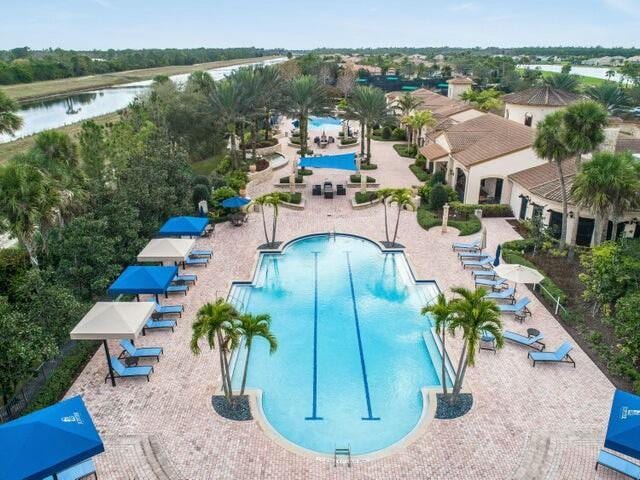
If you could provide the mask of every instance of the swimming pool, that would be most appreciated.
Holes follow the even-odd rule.
[[[308,122],[309,129],[335,128],[340,127],[342,123],[341,119],[334,117],[322,117],[310,116]]]
[[[362,238],[344,235],[329,236],[325,234],[301,238],[288,245],[283,253],[262,253],[252,284],[234,284],[229,297],[239,309],[255,313],[269,313],[272,318],[272,329],[279,342],[277,353],[270,355],[265,341],[258,339],[253,344],[246,388],[262,390],[262,408],[267,422],[284,438],[295,445],[314,452],[333,453],[334,449],[350,446],[353,454],[364,454],[389,447],[409,434],[419,422],[423,409],[422,387],[440,386],[439,376],[441,357],[433,338],[429,319],[420,315],[420,309],[438,294],[435,282],[416,283],[403,253],[383,253],[376,244]],[[242,349],[235,359],[233,378],[234,389],[240,387],[246,350]]]

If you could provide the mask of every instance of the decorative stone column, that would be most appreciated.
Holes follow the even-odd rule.
[[[295,193],[296,191],[296,175],[295,173],[291,173],[289,177],[289,181],[290,193]]]
[[[442,222],[442,233],[447,233],[448,219],[450,206],[447,202],[443,207]]]

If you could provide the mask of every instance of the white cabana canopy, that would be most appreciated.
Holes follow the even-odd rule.
[[[135,339],[155,310],[155,302],[98,302],[93,307],[74,328],[70,333],[71,339],[80,340]]]
[[[536,270],[529,267],[518,264],[504,264],[504,263],[494,268],[495,273],[500,277],[515,283],[524,284],[536,284],[542,281],[544,277],[541,273]]]
[[[162,238],[152,239],[138,255],[137,258],[138,262],[184,262],[195,245],[195,239]]]

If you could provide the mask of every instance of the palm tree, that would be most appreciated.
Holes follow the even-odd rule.
[[[266,194],[254,199],[254,203],[260,206],[261,215],[262,215],[263,226],[265,237],[265,241],[268,246],[269,242],[269,238],[267,230],[265,212],[265,207],[268,203],[270,194]]]
[[[485,332],[492,334],[496,341],[496,347],[501,348],[505,342],[502,333],[502,323],[497,305],[493,301],[486,299],[486,291],[481,288],[474,291],[460,287],[456,287],[451,290],[459,296],[449,303],[452,312],[448,327],[449,332],[453,337],[457,329],[462,329],[464,343],[459,359],[453,387],[453,397],[455,402],[461,390],[466,372],[466,367],[475,365],[475,357],[480,340]]]
[[[568,216],[568,197],[563,169],[563,162],[571,155],[563,140],[562,130],[564,127],[564,111],[558,111],[546,116],[537,126],[533,147],[537,155],[556,165],[559,179],[562,199],[562,211],[563,209],[561,232],[559,242],[559,246],[562,250],[565,246]]]
[[[452,310],[444,294],[440,293],[433,304],[423,307],[421,311],[422,315],[430,315],[433,319],[435,323],[435,330],[440,333],[441,337],[442,351],[442,358],[441,379],[443,391],[443,395],[447,396],[446,371],[446,348],[445,344],[447,323],[452,312]]]
[[[288,195],[280,192],[272,192],[261,196],[254,201],[261,206],[263,224],[267,245],[276,245],[276,237],[277,221],[279,213],[279,207]],[[270,241],[267,233],[266,222],[264,214],[264,206],[269,206],[273,209],[272,226],[272,236]]]
[[[592,85],[588,90],[589,97],[600,104],[611,114],[615,114],[623,108],[629,105],[629,99],[623,90],[615,82],[608,82],[597,85]]]
[[[393,108],[398,115],[402,117],[409,115],[425,102],[413,96],[409,93],[405,92],[397,98],[393,105]]]
[[[251,315],[253,314],[244,314],[239,317],[238,330],[239,334],[245,338],[245,345],[247,350],[240,395],[244,395],[251,349],[254,338],[264,338],[268,342],[270,355],[278,349],[278,343],[276,338],[270,329],[271,317],[267,314]]]
[[[196,320],[192,325],[192,337],[190,343],[191,350],[196,356],[201,352],[199,341],[205,338],[210,349],[218,348],[219,358],[223,389],[227,401],[231,403],[233,399],[227,354],[227,350],[237,345],[238,337],[237,321],[238,313],[234,307],[222,299],[217,299],[215,303],[207,303],[198,310]]]
[[[435,126],[437,122],[431,111],[425,110],[424,111],[420,111],[413,114],[414,119],[412,123],[413,128],[415,128],[416,132],[414,141],[417,148],[419,139],[421,137],[423,128],[431,128]]]
[[[413,201],[411,189],[405,188],[401,188],[394,190],[390,197],[390,203],[393,204],[393,203],[397,204],[398,209],[397,216],[393,238],[392,243],[394,246],[396,242],[400,218],[400,215],[403,209],[408,206],[415,208],[415,205]]]
[[[608,117],[606,110],[599,104],[592,100],[586,100],[569,105],[565,110],[563,118],[564,124],[564,136],[563,140],[571,154],[576,155],[576,163],[579,168],[581,163],[582,155],[591,152],[604,141],[604,127],[606,126]]]
[[[235,169],[239,168],[237,156],[236,133],[237,123],[244,121],[243,112],[243,93],[238,83],[228,78],[214,84],[214,89],[211,95],[211,99],[214,110],[221,123],[226,126],[227,132],[230,136],[230,143],[233,168]]]
[[[366,126],[366,137],[367,141],[366,150],[366,162],[370,164],[371,156],[371,138],[373,126],[382,122],[388,118],[389,114],[388,106],[384,92],[380,89],[375,87],[364,87],[360,86],[355,89],[349,106],[351,110],[360,121],[362,126]]]
[[[26,250],[33,266],[38,268],[37,243],[37,236],[41,230],[41,226],[52,222],[52,218],[55,214],[54,210],[59,203],[59,195],[52,183],[41,171],[32,165],[14,160],[0,169],[0,228],[8,230],[20,243]]]
[[[186,91],[196,92],[208,96],[212,94],[214,90],[215,83],[213,78],[208,72],[204,71],[194,71],[188,78],[185,88]]]
[[[385,236],[386,242],[389,242],[389,230],[388,226],[387,205],[387,200],[394,194],[394,189],[390,188],[382,188],[377,191],[377,198],[380,199],[384,209],[385,231]]]
[[[283,80],[280,69],[275,66],[266,66],[264,67],[258,67],[259,81],[259,95],[257,107],[262,110],[264,116],[265,126],[265,140],[269,139],[271,126],[270,122],[272,113],[277,109],[282,108],[283,96]]]
[[[16,130],[20,129],[23,123],[23,119],[15,113],[19,110],[19,104],[7,96],[4,92],[0,91],[0,134],[6,134],[13,135]]]
[[[591,161],[584,163],[574,180],[571,193],[577,204],[581,207],[590,209],[594,213],[595,221],[592,244],[597,246],[601,242],[605,223],[608,217],[612,216],[614,227],[612,231],[613,238],[615,241],[617,219],[627,210],[637,208],[640,204],[640,173],[637,163],[630,153],[617,154],[609,152],[599,152],[594,155]]]
[[[577,75],[566,73],[561,73],[557,74],[554,74],[544,77],[544,84],[550,87],[571,92],[576,92],[580,83]]]
[[[470,103],[479,110],[483,112],[497,111],[502,107],[503,103],[501,99],[502,93],[495,89],[491,88],[486,90],[478,91],[471,90],[464,92],[461,96],[462,99]]]
[[[309,116],[313,114],[322,115],[327,114],[330,110],[330,99],[327,88],[315,76],[305,75],[301,75],[288,83],[285,90],[285,108],[288,113],[299,121],[301,138],[300,142],[302,155],[306,154],[308,142],[308,122]]]
[[[605,74],[607,78],[607,79],[611,80],[616,74],[615,70],[610,69],[606,71]]]

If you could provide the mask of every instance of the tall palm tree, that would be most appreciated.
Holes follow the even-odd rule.
[[[382,188],[377,190],[376,194],[378,199],[380,199],[384,209],[385,236],[386,242],[389,242],[389,230],[388,226],[387,205],[387,200],[394,194],[394,189],[390,188]]]
[[[592,160],[582,165],[574,180],[571,193],[573,198],[580,207],[587,208],[593,211],[595,219],[594,231],[592,244],[597,246],[601,242],[605,224],[611,214],[614,224],[612,233],[615,240],[617,219],[627,210],[637,208],[640,204],[640,173],[637,162],[630,153],[617,154],[609,152],[599,152],[593,156]]]
[[[306,154],[308,147],[308,120],[310,115],[325,115],[331,110],[331,103],[327,88],[314,76],[306,75],[302,75],[291,80],[285,88],[284,95],[285,109],[288,113],[299,121],[301,142],[301,151],[303,155]]]
[[[393,105],[393,108],[397,115],[403,117],[409,115],[415,111],[418,107],[424,103],[423,101],[412,95],[408,92],[405,92],[396,99]]]
[[[563,140],[569,151],[576,156],[576,160],[577,166],[580,166],[583,154],[589,153],[597,148],[604,140],[604,129],[607,123],[608,117],[606,110],[599,104],[592,100],[585,100],[569,105],[564,111],[564,136]]]
[[[262,110],[264,115],[265,129],[265,140],[269,139],[271,126],[270,122],[272,113],[282,108],[283,96],[283,80],[280,69],[275,66],[258,67],[259,81],[259,95],[257,108]]]
[[[238,330],[239,334],[245,338],[246,356],[241,388],[240,395],[244,395],[251,349],[254,338],[263,338],[268,342],[270,355],[278,349],[278,343],[276,337],[270,329],[271,317],[267,314],[260,314],[256,315],[248,314],[244,314],[239,317]]]
[[[563,170],[563,162],[569,158],[570,154],[563,140],[563,136],[562,131],[564,127],[564,111],[558,111],[546,116],[537,126],[533,147],[538,156],[545,159],[551,163],[555,164],[558,174],[562,199],[562,211],[563,209],[561,232],[559,242],[559,248],[564,249],[566,242],[566,236],[568,216],[568,195]]]
[[[0,134],[6,134],[13,135],[16,130],[20,129],[23,123],[23,119],[15,113],[19,110],[19,104],[7,96],[4,92],[0,91]]]
[[[460,287],[456,287],[451,290],[459,296],[453,299],[449,304],[452,312],[448,327],[450,334],[454,337],[456,330],[461,329],[464,341],[457,368],[453,388],[453,397],[455,401],[461,391],[467,367],[474,365],[477,348],[484,332],[492,334],[496,341],[497,348],[501,348],[505,342],[502,333],[502,324],[496,303],[486,298],[486,291],[481,288],[474,291]]]
[[[195,71],[189,76],[185,86],[185,90],[200,93],[204,95],[208,96],[212,94],[214,90],[214,85],[215,83],[213,78],[208,72],[204,71]]]
[[[389,111],[387,101],[384,92],[379,88],[367,86],[360,86],[355,89],[349,104],[351,109],[359,119],[362,125],[366,125],[366,162],[370,164],[371,156],[371,137],[374,124],[380,124],[389,117]]]
[[[277,220],[279,215],[279,207],[288,195],[280,192],[273,192],[260,196],[254,201],[261,206],[261,208],[263,219],[263,224],[267,245],[275,245],[276,241]],[[264,206],[271,206],[273,214],[272,221],[272,235],[270,240],[267,233],[265,216],[264,215]]]
[[[260,209],[262,218],[266,244],[269,244],[269,237],[266,224],[265,210],[265,206],[269,203],[269,193],[261,196],[254,199],[254,203],[260,206]]]
[[[414,141],[417,148],[418,142],[424,128],[431,128],[435,126],[437,122],[431,111],[426,110],[420,111],[413,114],[414,119],[412,125],[415,128],[416,132]]]
[[[577,75],[566,73],[558,73],[560,74],[555,74],[544,77],[544,84],[553,88],[554,88],[571,92],[576,92],[580,83]]]
[[[629,105],[629,100],[625,92],[615,82],[607,82],[597,85],[592,85],[587,92],[590,98],[603,106],[610,114],[614,114],[618,112],[623,108]]]
[[[28,253],[31,262],[34,267],[38,267],[37,242],[37,237],[40,233],[41,226],[52,222],[52,218],[55,214],[54,210],[59,203],[59,193],[53,186],[52,182],[38,169],[32,165],[14,160],[0,169],[0,228],[7,231],[18,240]]]
[[[220,367],[223,389],[227,401],[231,403],[233,399],[227,354],[227,350],[237,345],[238,339],[237,319],[239,315],[234,307],[222,299],[218,299],[213,303],[207,303],[198,310],[196,320],[192,325],[192,337],[190,343],[191,351],[197,356],[201,351],[199,340],[205,339],[210,349],[218,349]]]
[[[442,292],[437,297],[435,303],[423,307],[421,311],[422,315],[429,315],[433,318],[435,330],[441,335],[442,353],[441,379],[443,391],[443,395],[447,396],[446,371],[446,346],[445,342],[446,338],[446,331],[447,323],[452,313],[452,309],[446,297]]]
[[[230,145],[233,168],[238,170],[239,164],[237,154],[236,136],[237,132],[237,124],[244,121],[244,103],[243,92],[238,82],[232,81],[229,77],[223,80],[214,84],[214,89],[211,95],[211,100],[213,108],[221,123],[226,126],[227,133],[230,135]]]
[[[408,206],[415,208],[415,205],[413,201],[411,189],[405,188],[400,188],[394,190],[390,197],[390,203],[397,205],[398,209],[396,221],[392,243],[395,245],[399,226],[400,216],[403,209]]]

